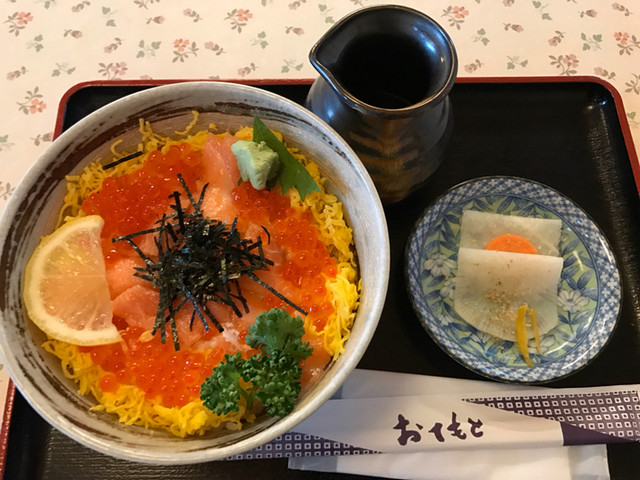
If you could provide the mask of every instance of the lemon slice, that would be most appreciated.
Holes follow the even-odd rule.
[[[43,237],[28,262],[26,267],[23,296],[28,315],[39,328],[53,338],[77,345],[98,345],[119,342],[121,338],[116,327],[112,322],[112,310],[104,260],[101,247],[100,234],[105,221],[99,215],[91,215],[71,220],[56,230],[50,236]]]

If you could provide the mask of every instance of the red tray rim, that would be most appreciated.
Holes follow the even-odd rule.
[[[0,425],[0,476],[3,476],[9,437],[9,430],[14,398],[15,398],[15,387],[12,381],[9,380],[5,394],[6,394],[4,409],[2,413],[2,421]]]

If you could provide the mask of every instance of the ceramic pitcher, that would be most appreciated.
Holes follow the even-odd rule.
[[[321,75],[313,84],[307,97],[306,106],[333,127],[350,145],[358,155],[370,174],[384,203],[394,203],[403,199],[422,184],[440,165],[452,125],[452,118],[449,94],[457,75],[457,57],[453,43],[445,31],[433,19],[414,9],[394,5],[365,8],[354,12],[333,25],[311,50],[309,57],[312,64]]]

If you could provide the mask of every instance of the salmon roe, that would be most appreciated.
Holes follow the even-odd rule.
[[[251,224],[263,226],[269,233],[271,242],[276,242],[286,253],[284,262],[279,261],[270,269],[291,286],[288,290],[287,298],[305,310],[318,331],[322,330],[335,310],[329,299],[325,281],[337,276],[337,265],[322,242],[310,212],[302,213],[290,206],[289,198],[281,195],[279,186],[271,190],[256,190],[247,182],[242,182],[232,190],[233,202],[238,211],[237,229],[242,232]],[[199,350],[194,347],[175,351],[169,333],[167,343],[162,344],[158,333],[148,341],[149,333],[138,327],[129,326],[120,318],[113,319],[120,332],[124,342],[105,346],[81,347],[105,372],[98,385],[105,392],[115,393],[121,385],[135,385],[144,391],[147,399],[157,399],[166,407],[180,407],[199,397],[200,386],[227,352],[223,348]],[[185,143],[171,148],[165,155],[157,151],[151,153],[145,166],[129,174],[105,180],[100,191],[89,196],[81,206],[85,213],[101,215],[105,220],[102,236],[107,268],[121,257],[135,254],[126,242],[111,243],[111,238],[148,228],[167,211],[170,193],[182,189],[177,178],[178,172],[182,175],[193,194],[202,171],[201,164],[202,155]],[[259,304],[266,310],[277,307],[284,307],[292,313],[291,307],[264,288]],[[246,325],[239,325],[240,341],[246,334]]]
[[[103,217],[105,224],[102,232],[103,250],[107,263],[113,260],[116,255],[123,252],[133,252],[127,242],[112,242],[111,238],[136,232],[149,227],[165,213],[170,202],[169,195],[182,188],[178,179],[178,174],[182,175],[190,190],[195,194],[199,194],[195,189],[196,181],[201,171],[201,153],[193,150],[188,143],[172,146],[165,154],[157,150],[150,153],[144,167],[130,173],[116,177],[110,177],[105,179],[100,190],[90,195],[82,204],[82,210],[87,214],[96,214]]]
[[[335,278],[338,272],[336,260],[331,257],[326,247],[321,241],[319,232],[313,224],[313,217],[310,211],[301,212],[290,206],[289,198],[280,194],[280,189],[264,190],[255,190],[247,181],[233,189],[233,197],[241,217],[255,223],[269,226],[270,238],[287,251],[287,257],[284,263],[275,267],[284,279],[300,290],[300,296],[296,299],[299,306],[308,311],[317,329],[321,332],[334,309],[330,302],[326,301],[327,293],[325,285],[328,278]],[[266,299],[266,308],[282,307],[287,306],[279,299],[272,295]]]
[[[148,341],[140,341],[140,337],[144,332],[142,328],[130,327],[120,333],[124,342],[114,344],[91,347],[81,347],[81,350],[89,353],[93,362],[101,367],[107,373],[100,379],[99,386],[105,392],[115,393],[120,384],[136,385],[145,392],[147,399],[157,399],[166,407],[183,406],[199,396],[200,386],[211,372],[213,367],[223,359],[224,351],[220,348],[207,351],[174,350],[173,344],[169,342],[162,344],[159,335],[155,335]]]

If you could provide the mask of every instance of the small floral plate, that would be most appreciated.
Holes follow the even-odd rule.
[[[543,383],[563,377],[585,366],[595,357],[608,341],[618,320],[621,307],[621,280],[611,247],[601,231],[583,210],[566,197],[549,187],[536,182],[512,177],[485,177],[456,185],[428,208],[416,225],[407,245],[406,258],[406,276],[410,295],[415,311],[429,334],[448,354],[468,368],[488,377],[504,381],[527,383]],[[495,213],[544,218],[560,218],[562,223],[559,251],[564,261],[557,299],[559,324],[540,338],[542,354],[538,353],[533,338],[528,347],[534,367],[527,366],[515,342],[502,340],[478,330],[459,317],[453,307],[461,214],[467,209]]]

